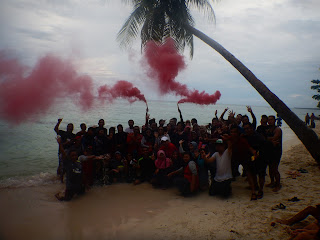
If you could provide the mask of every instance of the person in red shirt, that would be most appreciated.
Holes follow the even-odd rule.
[[[165,153],[165,154],[168,158],[172,158],[173,153],[178,150],[176,146],[170,142],[169,143],[169,139],[165,136],[164,135],[161,139],[161,145],[159,149],[159,150],[163,150]]]
[[[246,172],[250,188],[252,193],[251,194],[251,200],[257,200],[255,181],[254,182],[253,171],[251,165],[251,161],[255,160],[257,156],[257,152],[250,146],[248,142],[244,137],[240,135],[239,127],[236,125],[232,125],[230,131],[230,139],[232,143],[233,148],[232,151],[232,160],[233,164],[237,164],[234,166],[239,166],[240,163],[243,167],[245,172]]]
[[[133,130],[133,133],[129,133],[127,137],[127,147],[128,153],[132,154],[134,157],[135,158],[136,158],[141,155],[141,141],[143,136],[140,133],[140,128],[137,126],[135,126]]]

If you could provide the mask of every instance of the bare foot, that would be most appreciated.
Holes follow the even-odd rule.
[[[273,189],[273,192],[277,192],[281,189],[281,185],[277,186]]]
[[[274,188],[275,186],[275,184],[274,183],[270,183],[265,185],[267,187]]]

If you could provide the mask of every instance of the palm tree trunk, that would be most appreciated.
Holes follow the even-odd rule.
[[[189,25],[187,27],[192,34],[200,39],[211,47],[218,52],[238,70],[247,80],[270,105],[283,119],[289,126],[294,132],[304,145],[315,160],[320,164],[320,141],[316,133],[305,125],[305,123],[294,113],[288,108],[284,102],[280,100],[277,96],[268,89],[266,85],[259,80],[250,70],[235,57],[222,46],[218,43],[200,31]]]

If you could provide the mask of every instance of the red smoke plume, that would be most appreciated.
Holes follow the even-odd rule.
[[[132,83],[125,81],[121,80],[116,83],[113,87],[109,87],[106,85],[99,87],[98,91],[100,100],[107,100],[111,102],[116,98],[123,98],[127,99],[130,103],[132,103],[136,101],[144,101],[147,105],[147,102],[144,95],[142,94],[138,88],[134,87]]]
[[[145,56],[147,60],[149,67],[147,73],[148,76],[156,82],[159,87],[160,94],[173,93],[177,95],[185,97],[179,101],[179,103],[188,102],[199,104],[215,104],[219,99],[221,95],[219,91],[211,95],[207,93],[196,90],[192,90],[188,89],[187,85],[179,83],[175,79],[179,72],[184,69],[186,65],[184,61],[184,57],[180,55],[174,45],[174,40],[170,38],[162,45],[157,45],[155,42],[151,41],[148,42],[145,49]]]
[[[52,55],[48,55],[40,59],[26,77],[27,68],[21,64],[15,59],[9,59],[4,51],[0,51],[0,113],[3,118],[12,123],[19,123],[27,119],[34,114],[46,112],[54,103],[57,98],[62,97],[76,97],[81,108],[85,110],[91,107],[93,103],[93,89],[92,80],[89,76],[83,75],[78,75],[73,66],[69,61],[59,59],[58,57]]]
[[[216,91],[215,93],[211,95],[207,93],[203,92],[205,91],[200,92],[197,90],[195,90],[187,97],[180,100],[179,101],[178,103],[186,103],[186,102],[199,104],[204,105],[215,104],[218,99],[220,99],[221,95],[220,91]]]

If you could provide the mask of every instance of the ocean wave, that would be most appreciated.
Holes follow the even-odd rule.
[[[36,175],[30,176],[25,176],[13,177],[1,180],[0,181],[0,189],[11,188],[17,188],[28,187],[41,186],[50,184],[59,183],[60,182],[55,174],[45,172],[41,172],[41,173]]]

